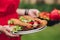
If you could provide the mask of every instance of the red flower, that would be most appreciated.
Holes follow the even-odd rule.
[[[59,14],[57,9],[55,9],[51,12],[50,16],[50,20],[54,21],[58,21],[59,19]]]

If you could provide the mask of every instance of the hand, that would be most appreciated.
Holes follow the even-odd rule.
[[[0,31],[4,33],[8,36],[13,37],[19,37],[19,35],[13,34],[8,31],[10,31],[9,28],[4,27],[0,26]]]
[[[28,15],[34,17],[38,17],[39,13],[39,10],[35,9],[29,9],[28,11]],[[25,15],[25,10],[27,9],[18,9],[15,11],[19,14],[17,15]]]
[[[30,15],[32,17],[38,17],[39,13],[39,10],[35,9],[30,9],[28,13],[28,15]]]

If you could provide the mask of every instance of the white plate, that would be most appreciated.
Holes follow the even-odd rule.
[[[42,27],[37,29],[25,31],[20,31],[14,34],[21,34],[19,35],[28,34],[39,32],[45,29],[47,26]]]
[[[45,26],[32,30],[24,31],[20,31],[16,33],[13,34],[16,34],[22,35],[25,34],[29,34],[39,32],[45,29],[47,26]],[[9,28],[9,26],[7,25],[3,26]]]

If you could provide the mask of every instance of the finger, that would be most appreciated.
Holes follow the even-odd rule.
[[[6,25],[2,26],[8,31],[10,32],[11,31],[11,27]]]
[[[7,36],[14,37],[19,37],[19,35],[13,34],[9,32],[6,30],[4,30],[4,32]]]
[[[37,9],[33,11],[36,16],[38,17],[39,15],[39,11]]]
[[[32,17],[36,17],[36,15],[32,12],[31,11],[27,14],[30,15]]]

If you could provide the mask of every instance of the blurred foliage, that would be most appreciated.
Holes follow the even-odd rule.
[[[45,11],[49,12],[55,8],[60,9],[60,5],[56,4],[52,4],[52,5],[42,3],[38,3],[34,5],[30,4],[20,3],[19,8],[29,9],[33,9],[31,8],[35,9],[33,8],[37,9],[41,11]]]

